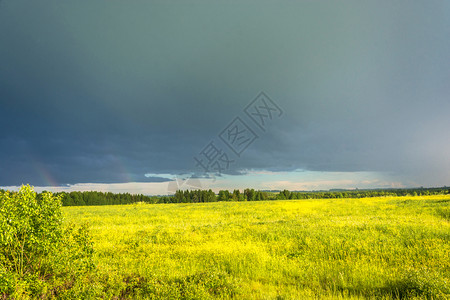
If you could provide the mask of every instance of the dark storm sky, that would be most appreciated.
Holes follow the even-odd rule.
[[[243,108],[261,91],[265,91],[284,111],[283,116],[273,121],[227,173],[244,173],[249,170],[272,171],[377,172],[394,176],[406,185],[436,186],[450,184],[450,2],[446,1],[64,1],[40,1],[2,0],[0,6],[0,186],[93,183],[154,182],[166,181],[167,174],[195,173],[193,157],[236,116],[242,116]]]

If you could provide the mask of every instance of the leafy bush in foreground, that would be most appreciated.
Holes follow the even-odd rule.
[[[72,226],[63,227],[61,212],[61,198],[49,193],[43,193],[38,196],[31,186],[22,186],[19,192],[0,192],[0,297],[24,298],[28,296],[47,298],[71,294],[75,290],[79,290],[81,285],[77,284],[77,279],[88,273],[93,266],[92,260],[93,252],[92,244],[86,225],[76,229]]]

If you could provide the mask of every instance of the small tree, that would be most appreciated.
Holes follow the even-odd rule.
[[[76,273],[85,272],[93,267],[92,259],[93,251],[92,243],[86,227],[76,229],[72,226],[63,227],[61,211],[61,197],[48,192],[42,194],[38,198],[32,187],[27,185],[21,187],[18,193],[8,191],[0,193],[0,295],[10,295],[14,298],[20,298],[25,294],[42,295],[51,285],[52,281],[72,281]],[[37,287],[41,287],[41,291],[36,291]],[[22,291],[17,287],[21,287]]]
[[[232,196],[232,200],[235,201],[242,201],[243,199],[243,198],[239,190],[237,189],[236,188],[233,192]]]
[[[228,190],[220,190],[217,198],[218,201],[229,201],[230,199],[230,194]]]

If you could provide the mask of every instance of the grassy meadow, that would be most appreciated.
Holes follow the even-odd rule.
[[[222,202],[199,204],[137,204],[118,206],[63,207],[64,221],[79,224],[88,221],[94,244],[96,275],[90,278],[91,294],[110,298],[163,299],[309,299],[339,299],[343,298],[362,299],[450,299],[450,195],[438,196],[266,201],[254,202]]]

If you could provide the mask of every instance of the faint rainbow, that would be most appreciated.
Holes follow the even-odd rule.
[[[116,155],[110,155],[112,162],[114,167],[112,167],[118,171],[119,177],[123,183],[132,182],[132,178],[131,173],[127,167],[125,160]]]
[[[32,157],[32,160],[33,166],[35,170],[38,175],[42,180],[44,182],[45,186],[50,186],[54,187],[59,186],[58,182],[52,176],[50,171],[46,167],[44,163],[43,163],[35,157]]]

